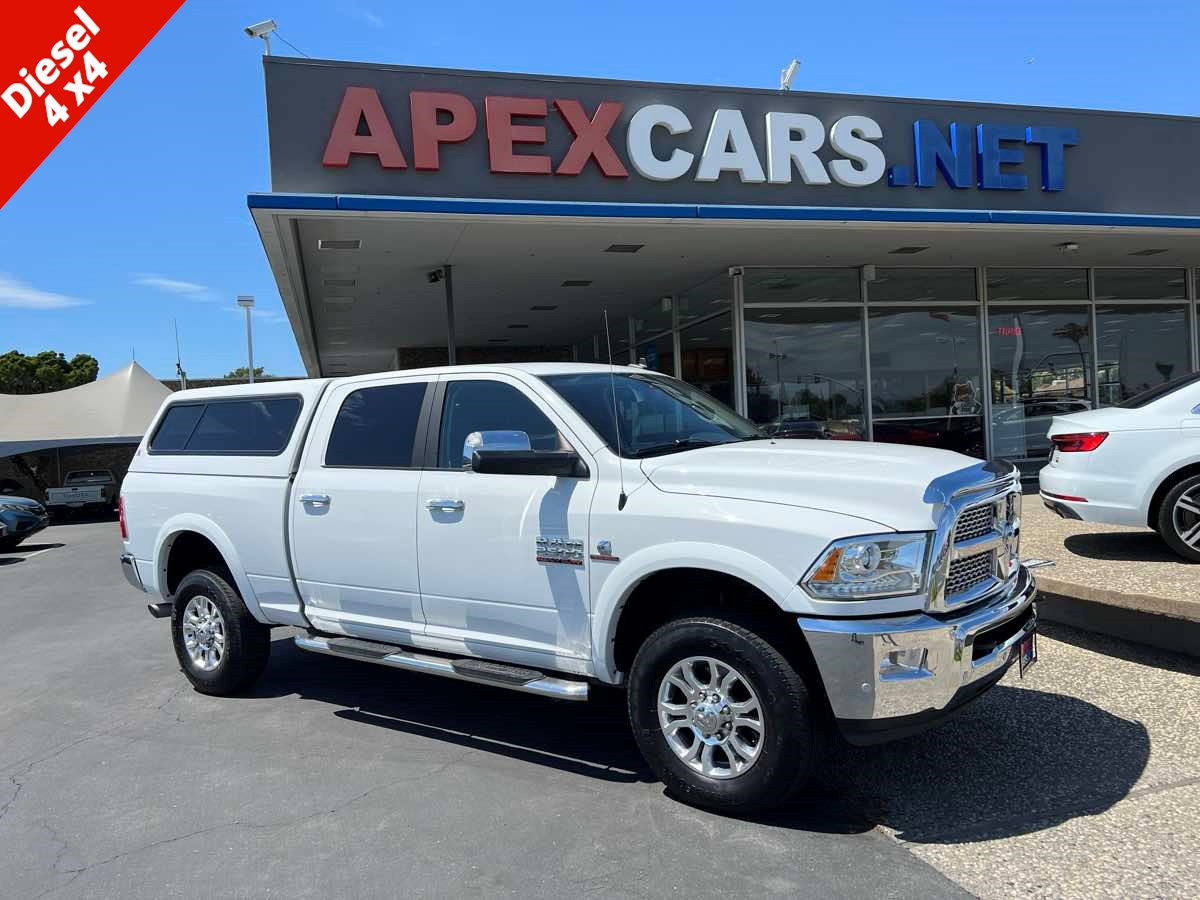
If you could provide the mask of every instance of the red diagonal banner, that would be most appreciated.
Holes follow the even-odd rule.
[[[43,0],[37,3],[14,3],[6,10],[0,36],[0,141],[3,163],[0,172],[0,206],[4,205],[81,118],[88,113],[129,64],[184,2],[179,0]]]

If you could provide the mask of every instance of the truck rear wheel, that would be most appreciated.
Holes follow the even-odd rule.
[[[183,578],[176,592],[172,616],[172,633],[175,652],[184,674],[198,692],[215,695],[228,695],[240,692],[255,682],[265,669],[270,654],[270,630],[251,616],[235,589],[221,576],[209,570],[195,570]]]
[[[699,617],[672,621],[650,634],[637,653],[629,677],[628,705],[635,738],[647,762],[673,795],[690,804],[736,814],[756,813],[788,802],[798,793],[818,765],[823,754],[825,729],[820,711],[800,674],[782,653],[749,628],[719,618]]]

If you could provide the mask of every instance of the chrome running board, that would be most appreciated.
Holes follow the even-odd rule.
[[[566,700],[583,701],[588,699],[588,684],[584,681],[549,676],[536,670],[472,658],[455,659],[418,652],[392,644],[328,635],[309,634],[295,636],[295,645],[302,650],[344,658],[370,662],[386,666]]]

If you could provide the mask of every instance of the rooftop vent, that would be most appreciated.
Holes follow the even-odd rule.
[[[564,287],[586,287],[592,284],[592,280],[565,280],[561,286]]]
[[[903,246],[889,251],[889,254],[900,255],[910,255],[919,253],[930,248],[927,246]]]
[[[556,305],[535,305],[530,307],[530,311],[554,311],[559,307]]]
[[[328,278],[323,280],[323,285],[328,288],[352,288],[356,286],[356,279]]]
[[[345,296],[332,296],[324,298],[324,303],[326,307],[344,307],[352,305],[355,301],[355,297]]]
[[[635,253],[644,247],[644,244],[612,244],[606,248],[604,252],[611,253]]]
[[[323,250],[357,250],[361,249],[361,239],[318,239],[318,249]]]

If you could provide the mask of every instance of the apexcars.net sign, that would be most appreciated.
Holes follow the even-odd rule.
[[[8,71],[0,71],[0,139],[5,149],[5,162],[0,175],[0,205],[6,202],[51,152],[170,17],[182,4],[183,0],[154,0],[136,3],[107,0],[68,1],[19,6],[6,10],[5,27],[0,35],[0,56]]]

